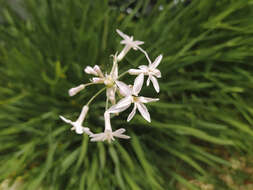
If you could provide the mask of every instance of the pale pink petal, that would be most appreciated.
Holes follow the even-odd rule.
[[[150,78],[157,93],[160,91],[159,85],[157,79],[153,76],[150,77]]]
[[[99,66],[97,65],[96,64],[93,68],[93,69],[97,74],[99,76],[103,78],[104,76]]]
[[[156,76],[157,78],[161,78],[161,73],[158,69],[154,69],[153,72],[155,77]]]
[[[110,75],[115,81],[118,77],[118,66],[117,62],[114,62]]]
[[[104,78],[94,77],[93,77],[91,81],[93,82],[91,83],[99,84],[100,83],[104,83]]]
[[[113,132],[113,136],[120,138],[127,139],[131,138],[130,137],[126,135],[121,134],[125,132],[125,129],[121,128],[117,130]]]
[[[151,122],[150,115],[145,105],[141,103],[136,103],[137,105],[137,107],[139,111],[143,117],[143,118],[149,122]]]
[[[149,86],[150,84],[150,78],[149,76],[146,82],[146,85]]]
[[[127,119],[127,123],[128,122],[132,119],[136,112],[137,107],[135,103],[134,106],[134,108],[133,109],[129,115]]]
[[[72,124],[73,122],[71,120],[67,119],[64,117],[60,115],[59,117],[65,122],[69,124]]]
[[[129,51],[131,48],[131,46],[129,44],[125,43],[123,44],[126,44],[122,51],[120,53],[117,57],[117,60],[120,61],[122,60]]]
[[[147,103],[159,101],[159,98],[152,98],[144,97],[140,96],[142,97],[138,97],[138,101],[142,103]]]
[[[143,85],[144,79],[144,75],[142,72],[141,74],[137,76],[134,82],[133,90],[133,94],[137,96],[139,92],[140,92]]]
[[[136,41],[133,42],[138,46],[144,44],[144,43],[145,42],[141,41],[136,40]]]
[[[155,69],[160,63],[161,61],[163,56],[161,55],[159,55],[151,65],[151,69]]]
[[[132,97],[130,96],[128,96],[122,99],[116,104],[110,107],[106,112],[113,113],[119,113],[127,109],[131,104],[132,100],[131,101]]]
[[[86,116],[89,109],[90,108],[86,105],[84,106],[83,106],[82,110],[76,122],[77,123],[79,123],[81,125],[83,122]]]
[[[116,31],[122,38],[126,39],[130,38],[130,37],[122,32],[118,29],[116,29]]]
[[[90,137],[95,138],[100,137],[104,135],[104,132],[100,133],[90,135]]]
[[[93,134],[90,130],[89,128],[85,127],[83,127],[83,132],[87,134],[88,135],[92,135]]]
[[[144,71],[145,72],[149,71],[148,70],[148,66],[144,65],[142,65],[138,67],[140,69]]]
[[[143,71],[139,69],[131,69],[127,72],[131,75],[138,75],[142,73],[143,73]]]
[[[115,81],[115,82],[119,88],[120,92],[123,96],[126,96],[131,95],[132,91],[132,90],[129,86],[124,83],[120,81]]]
[[[92,74],[97,76],[97,73],[92,67],[88,66],[84,69],[84,72],[88,74]]]
[[[121,129],[118,129],[112,133],[114,133],[121,134],[125,132],[126,130],[123,128],[119,128]]]
[[[96,134],[90,135],[91,139],[91,142],[104,141],[105,139],[105,134],[103,133],[100,133]]]
[[[105,131],[112,131],[110,119],[110,113],[106,111],[105,111],[104,115],[105,125]]]
[[[129,139],[131,137],[126,135],[120,134],[116,134],[113,136],[124,139]]]
[[[106,95],[107,97],[111,102],[113,104],[117,103],[116,102],[115,98],[116,86],[111,87],[106,89]]]
[[[75,132],[78,134],[82,134],[83,132],[83,127],[81,126],[75,126]]]

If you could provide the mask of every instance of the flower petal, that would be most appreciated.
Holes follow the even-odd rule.
[[[105,137],[105,134],[103,133],[100,133],[91,135],[90,134],[91,140],[90,139],[91,142],[104,141]]]
[[[118,129],[112,133],[114,133],[121,134],[125,132],[126,130],[123,128],[119,128],[121,129]]]
[[[84,70],[84,72],[88,74],[92,74],[96,76],[97,76],[97,72],[90,66],[87,66]]]
[[[150,78],[157,93],[160,91],[159,85],[157,79],[153,76],[150,77]]]
[[[123,43],[125,44],[125,46],[118,56],[117,57],[117,61],[121,61],[129,51],[131,48],[131,47],[127,42]]]
[[[137,40],[133,42],[137,45],[135,46],[138,46],[144,44],[144,42],[143,41],[139,41]]]
[[[124,139],[129,139],[131,137],[126,135],[120,134],[116,134],[113,136]]]
[[[144,71],[145,72],[147,72],[148,68],[148,66],[144,65],[142,65],[138,67],[140,69]]]
[[[116,87],[117,86],[112,86],[114,87],[107,88],[106,91],[106,95],[109,100],[110,100],[113,105],[116,103],[115,97]]]
[[[140,96],[142,97],[138,97],[139,102],[143,103],[147,103],[159,101],[159,98],[151,98]]]
[[[75,123],[77,123],[81,125],[82,125],[83,122],[86,116],[89,109],[90,108],[86,105],[84,106],[83,106],[82,110],[78,118]]]
[[[133,109],[129,115],[127,119],[127,123],[128,122],[132,119],[136,112],[137,107],[135,103],[134,106],[134,108]]]
[[[133,94],[137,96],[139,92],[140,92],[143,85],[144,79],[144,75],[142,72],[141,74],[137,76],[134,82],[133,90]]]
[[[151,69],[155,69],[160,63],[163,57],[162,55],[159,55],[151,65],[150,67]]]
[[[150,84],[150,76],[149,76],[146,82],[146,85],[149,86]]]
[[[157,77],[157,78],[161,78],[161,74],[160,70],[156,69],[153,70],[153,75]]]
[[[91,135],[93,134],[88,127],[83,127],[83,132],[90,136]]]
[[[115,81],[118,77],[118,63],[115,61],[113,64],[112,71],[111,69],[110,75]]]
[[[97,77],[93,77],[91,81],[91,82],[96,84],[103,83],[104,83],[104,78]]]
[[[137,105],[137,107],[139,111],[143,117],[143,118],[149,122],[151,122],[150,115],[145,105],[141,103],[136,103]]]
[[[93,70],[97,73],[98,77],[99,75],[102,79],[104,76],[99,66],[97,65],[96,64],[93,68]]]
[[[126,135],[121,134],[124,133],[126,130],[123,128],[121,128],[113,132],[113,136],[120,138],[127,139],[131,138],[130,137]]]
[[[73,122],[71,120],[67,119],[64,117],[60,115],[59,117],[65,122],[69,124],[72,124]]]
[[[132,94],[132,90],[129,86],[124,83],[120,81],[115,81],[115,82],[119,88],[120,92],[123,96],[127,96]]]
[[[78,125],[76,125],[75,128],[75,132],[78,134],[82,134],[84,131],[82,126]]]
[[[116,29],[116,31],[122,38],[126,39],[131,38],[129,36],[125,34],[121,31],[118,29]]]
[[[110,119],[110,113],[106,111],[105,111],[104,115],[105,125],[105,131],[112,131]]]
[[[131,75],[138,75],[142,73],[143,73],[143,71],[139,69],[129,69],[128,73]]]
[[[132,100],[131,101],[132,97],[130,96],[128,96],[122,99],[116,104],[110,107],[106,112],[111,113],[119,113],[127,109],[131,104]]]

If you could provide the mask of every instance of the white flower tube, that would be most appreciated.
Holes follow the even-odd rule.
[[[86,85],[82,84],[78,86],[73,88],[69,89],[68,94],[69,92],[69,96],[73,96],[77,94],[79,92],[85,88],[85,86]]]
[[[82,110],[77,120],[74,122],[70,120],[65,118],[66,117],[60,116],[60,117],[63,121],[67,123],[72,125],[73,127],[72,126],[71,130],[75,130],[76,133],[79,134],[85,133],[89,135],[93,134],[90,130],[89,128],[85,127],[82,126],[82,124],[86,116],[89,109],[90,108],[86,105],[84,106],[83,106]]]

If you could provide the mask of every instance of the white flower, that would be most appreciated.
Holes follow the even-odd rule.
[[[143,73],[144,75],[148,75],[147,84],[148,87],[149,85],[151,80],[156,91],[157,92],[161,91],[160,90],[158,82],[156,78],[161,78],[161,73],[157,68],[157,67],[160,63],[162,59],[162,55],[159,55],[155,60],[154,62],[149,64],[149,66],[143,65],[142,65],[138,67],[140,69],[131,69],[127,72],[132,75],[139,75]]]
[[[150,115],[145,105],[144,106],[145,103],[154,102],[160,100],[157,98],[150,98],[139,96],[138,95],[142,87],[144,79],[144,74],[142,73],[135,78],[134,84],[132,88],[125,84],[125,83],[118,81],[116,81],[116,83],[119,88],[121,92],[125,97],[126,98],[121,99],[119,102],[108,109],[107,112],[112,113],[117,113],[121,112],[125,110],[133,103],[134,107],[132,111],[129,115],[127,119],[128,122],[132,119],[136,112],[137,108],[141,114],[146,121],[151,122]]]
[[[70,120],[65,118],[62,116],[59,117],[65,122],[72,125],[73,127],[72,126],[71,130],[75,130],[77,134],[80,134],[85,133],[89,135],[93,134],[90,130],[89,128],[85,127],[82,126],[82,124],[85,118],[88,111],[89,107],[85,105],[86,106],[83,106],[82,110],[77,120],[74,122]]]
[[[96,84],[105,84],[106,88],[106,92],[107,98],[112,102],[110,103],[115,104],[116,102],[115,95],[117,87],[115,83],[115,82],[118,78],[118,70],[117,57],[117,53],[114,57],[114,61],[113,64],[112,69],[109,75],[107,74],[104,75],[101,71],[99,67],[97,65],[92,68],[93,67],[88,66],[86,67],[85,72],[89,74],[97,74],[95,75],[99,77],[93,77],[91,81]]]
[[[77,94],[79,92],[85,88],[85,85],[83,84],[79,85],[79,86],[69,89],[68,93],[69,91],[69,96],[73,96]]]
[[[117,32],[123,39],[120,43],[123,44],[125,44],[125,46],[119,55],[118,54],[117,60],[120,61],[122,60],[124,56],[128,53],[128,52],[132,47],[135,51],[136,50],[140,49],[139,45],[141,45],[145,43],[142,41],[135,41],[133,40],[133,36],[131,36],[131,37],[125,34],[118,29],[116,30]]]
[[[104,113],[105,123],[105,129],[103,133],[94,134],[90,135],[92,143],[93,142],[99,141],[103,141],[107,140],[110,144],[113,139],[113,141],[115,140],[114,137],[122,138],[124,139],[128,139],[131,137],[121,134],[125,132],[125,129],[121,128],[113,132],[112,131],[110,120],[110,114],[107,112]]]

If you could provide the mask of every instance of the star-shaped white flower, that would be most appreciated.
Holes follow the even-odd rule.
[[[110,118],[110,114],[107,112],[104,113],[105,123],[105,129],[103,133],[94,134],[90,135],[91,139],[92,142],[103,141],[107,140],[110,144],[113,139],[114,142],[115,138],[114,137],[126,139],[129,139],[130,137],[126,135],[122,134],[126,131],[124,128],[121,128],[113,132],[111,127]]]
[[[120,61],[121,61],[131,48],[135,50],[142,49],[138,46],[144,44],[144,42],[142,41],[137,41],[139,40],[135,41],[133,40],[133,36],[129,36],[125,34],[118,29],[116,30],[117,32],[123,39],[120,43],[125,45],[125,46],[119,55],[118,54],[117,60]]]
[[[142,65],[138,67],[140,69],[131,69],[127,72],[132,75],[139,75],[143,73],[143,74],[148,76],[147,82],[147,86],[149,86],[151,80],[156,91],[157,92],[161,91],[160,90],[159,85],[157,79],[157,78],[161,78],[161,74],[160,70],[157,69],[157,67],[160,63],[162,59],[162,55],[159,55],[155,60],[154,62],[149,64],[148,66],[144,65]]]
[[[128,122],[132,119],[136,112],[137,108],[141,114],[146,121],[151,122],[150,115],[147,108],[146,109],[145,103],[154,102],[160,100],[157,98],[149,98],[141,96],[138,96],[139,93],[142,87],[144,79],[144,74],[142,73],[135,78],[134,84],[132,88],[125,84],[125,83],[119,81],[115,81],[120,90],[121,94],[125,96],[124,98],[119,101],[119,102],[108,109],[107,112],[112,113],[119,113],[125,110],[133,103],[134,107],[127,119]]]
[[[82,126],[82,124],[85,118],[88,111],[89,107],[85,105],[82,109],[82,110],[77,120],[74,122],[70,120],[65,118],[66,117],[60,116],[60,117],[63,121],[67,123],[72,125],[73,127],[72,126],[71,130],[75,130],[76,133],[79,134],[85,133],[89,135],[92,135],[93,134],[90,130],[89,128],[85,127]]]
[[[115,83],[115,82],[118,78],[118,68],[117,59],[117,55],[115,55],[112,69],[109,75],[107,74],[104,75],[101,71],[99,67],[97,65],[92,68],[93,67],[88,66],[85,68],[85,72],[88,74],[92,74],[96,76],[98,77],[93,77],[91,81],[95,84],[105,84],[106,88],[106,95],[113,105],[114,104],[116,103],[115,95],[117,87]]]

